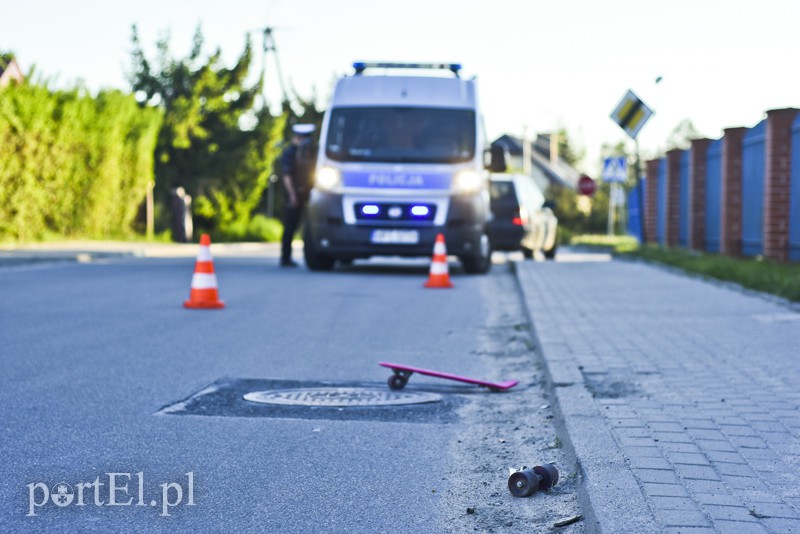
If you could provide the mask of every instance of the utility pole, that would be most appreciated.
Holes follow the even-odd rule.
[[[264,101],[264,105],[267,106],[266,86],[265,82],[267,61],[267,53],[272,52],[275,59],[276,71],[279,85],[282,97],[282,105],[288,102],[287,94],[283,78],[276,46],[273,34],[274,28],[270,27],[264,27],[263,32],[262,64],[261,81]]]
[[[264,108],[268,110],[268,103],[265,80],[266,76],[267,60],[267,53],[272,52],[275,60],[276,72],[282,98],[282,106],[281,113],[288,102],[288,98],[283,78],[273,32],[274,28],[266,26],[263,30],[262,62],[261,81],[263,104]],[[269,178],[269,183],[267,189],[267,218],[274,218],[275,188],[279,178],[273,174]]]

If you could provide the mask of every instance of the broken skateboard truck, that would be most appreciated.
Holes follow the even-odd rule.
[[[547,463],[541,466],[536,466],[531,469],[524,467],[520,470],[511,473],[508,480],[508,487],[513,496],[520,497],[527,497],[539,490],[544,490],[552,488],[557,482],[559,477],[558,471],[554,464]]]
[[[379,365],[389,368],[393,371],[393,375],[388,379],[388,385],[391,390],[400,390],[404,388],[407,383],[410,376],[414,373],[472,384],[487,388],[495,392],[509,389],[517,385],[519,382],[515,380],[511,380],[498,383],[490,382],[437,371],[436,371],[398,364],[385,362],[379,362]]]

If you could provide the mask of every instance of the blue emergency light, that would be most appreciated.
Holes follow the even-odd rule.
[[[378,214],[380,210],[379,206],[375,205],[368,204],[363,206],[362,206],[361,210],[363,214],[369,216],[373,216]]]
[[[430,210],[427,206],[421,205],[416,205],[411,208],[411,215],[418,217],[424,217],[429,216]]]

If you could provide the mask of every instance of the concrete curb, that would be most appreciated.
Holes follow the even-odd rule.
[[[532,277],[535,266],[532,262],[515,263],[514,270],[534,337],[543,355],[549,390],[553,397],[557,428],[567,455],[578,469],[578,498],[584,513],[587,529],[592,532],[609,533],[629,532],[638,534],[657,533],[661,530],[623,454],[586,386],[581,372],[572,356],[558,339],[546,334],[549,318],[535,316],[535,282]]]

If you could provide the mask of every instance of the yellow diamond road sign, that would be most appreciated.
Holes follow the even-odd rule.
[[[611,114],[611,118],[632,138],[635,139],[641,129],[653,114],[655,112],[650,108],[632,91],[629,90]]]

